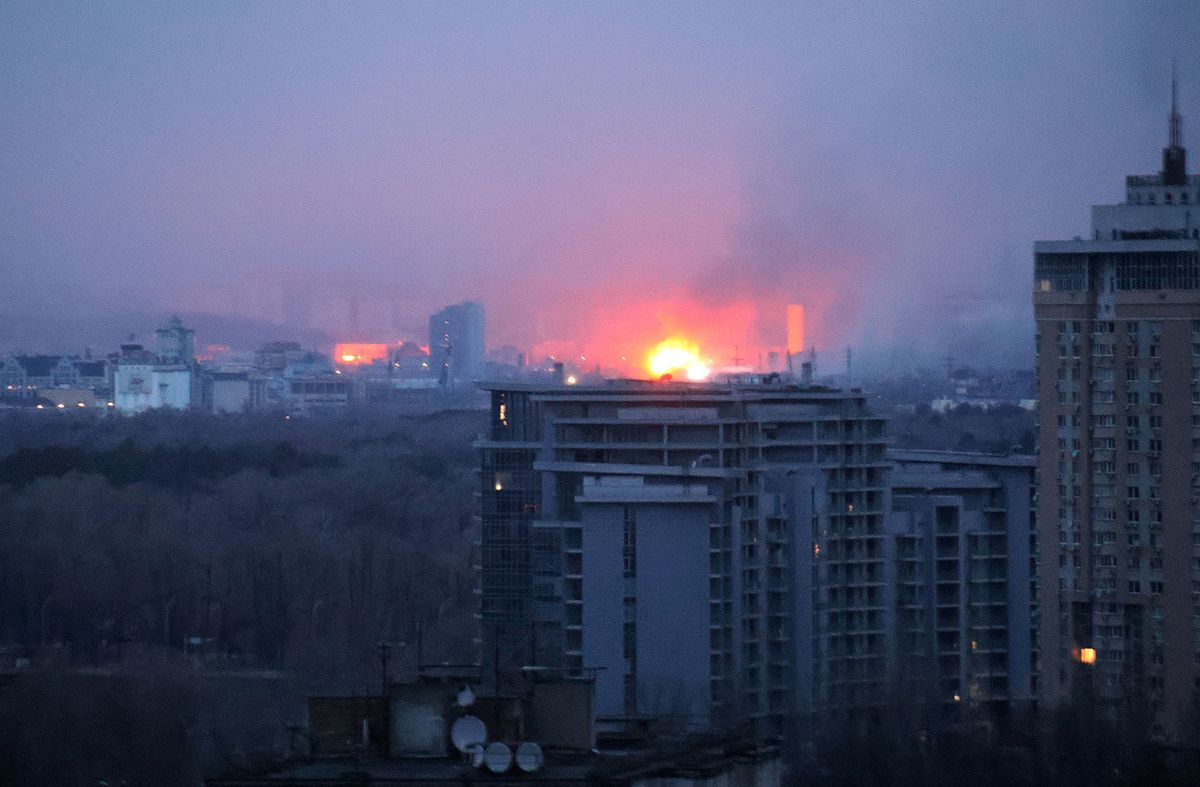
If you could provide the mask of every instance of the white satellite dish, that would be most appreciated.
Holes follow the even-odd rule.
[[[515,757],[516,763],[519,769],[527,773],[531,773],[540,769],[544,763],[544,755],[539,745],[534,742],[523,742],[517,748]]]
[[[502,773],[506,771],[511,767],[513,760],[513,756],[512,752],[507,745],[499,742],[495,742],[487,746],[484,755],[484,763],[487,768],[494,773]]]
[[[475,695],[469,686],[464,686],[462,690],[457,694],[456,699],[457,704],[461,707],[468,707],[475,702]]]
[[[484,762],[484,756],[485,750],[483,744],[470,744],[467,748],[465,753],[470,757],[470,764],[474,767],[478,768],[482,766]]]
[[[455,720],[451,728],[451,740],[456,749],[461,752],[467,752],[472,745],[484,745],[487,740],[487,732],[484,724],[477,716],[465,715]]]

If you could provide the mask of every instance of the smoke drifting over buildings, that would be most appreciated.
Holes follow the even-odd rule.
[[[975,8],[968,14],[792,5],[753,8],[631,7],[627,14],[407,5],[388,9],[231,8],[219,13],[157,10],[129,18],[124,9],[96,5],[66,14],[37,4],[7,9],[1,34],[9,87],[0,98],[6,140],[0,163],[6,182],[0,252],[22,283],[0,293],[0,344],[27,347],[56,329],[60,311],[86,315],[77,334],[123,313],[205,312],[322,331],[335,339],[382,325],[412,337],[435,306],[476,297],[488,310],[497,343],[595,355],[616,314],[658,324],[722,325],[720,354],[784,344],[783,306],[796,299],[806,304],[812,342],[840,353],[846,344],[866,345],[861,364],[898,352],[927,358],[972,347],[1011,362],[1028,363],[1027,238],[1071,236],[1086,226],[1078,206],[1109,189],[1090,164],[1103,159],[1124,172],[1146,167],[1140,143],[1156,130],[1163,97],[1163,52],[1179,53],[1184,107],[1200,96],[1195,17],[1185,4],[1157,4],[1133,17],[1117,7],[1056,5],[1023,17]],[[1076,130],[1103,124],[1108,134],[1083,136]]]

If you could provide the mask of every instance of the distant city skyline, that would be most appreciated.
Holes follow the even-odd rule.
[[[250,5],[155,8],[27,3],[0,11],[5,90],[1,91],[0,258],[12,285],[0,292],[0,350],[66,350],[154,327],[165,313],[188,314],[205,343],[200,315],[250,346],[276,326],[336,340],[421,337],[429,313],[460,300],[478,300],[489,313],[489,343],[607,362],[678,332],[717,357],[752,356],[786,344],[785,305],[805,305],[809,340],[838,365],[848,344],[863,371],[896,356],[930,364],[948,353],[1022,367],[1033,364],[1028,254],[1033,238],[1084,235],[1087,203],[1119,199],[1110,173],[1154,169],[1153,151],[1165,141],[1171,58],[1179,58],[1181,109],[1200,108],[1200,19],[1185,2],[1139,7],[1069,3],[1034,9],[851,9],[831,5],[477,6],[409,3],[394,6]]]

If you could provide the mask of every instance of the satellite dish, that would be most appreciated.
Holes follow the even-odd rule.
[[[472,766],[478,768],[482,766],[484,762],[484,758],[485,750],[482,744],[477,743],[469,745],[465,752],[470,758],[470,762]]]
[[[462,690],[458,693],[456,698],[457,704],[461,707],[468,707],[475,703],[475,695],[469,686],[464,686]]]
[[[531,773],[540,769],[544,763],[544,756],[539,744],[532,742],[523,742],[517,747],[515,759],[519,769],[527,773]]]
[[[483,745],[487,740],[487,732],[484,723],[476,716],[466,715],[455,720],[451,728],[451,740],[456,749],[461,752],[467,752],[472,745]]]
[[[499,742],[495,742],[487,746],[484,755],[484,763],[487,768],[494,773],[502,773],[506,771],[511,767],[513,760],[513,756],[512,752],[507,745]]]

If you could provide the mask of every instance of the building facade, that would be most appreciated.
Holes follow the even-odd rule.
[[[1091,239],[1035,243],[1034,282],[1039,410],[1040,688],[1044,704],[1055,704],[1087,690],[1116,712],[1122,707],[1150,708],[1160,731],[1168,735],[1193,705],[1200,658],[1200,530],[1197,503],[1200,462],[1200,178],[1187,173],[1179,116],[1172,106],[1169,141],[1159,174],[1127,177],[1124,203],[1093,207]]]
[[[890,659],[884,633],[889,587],[885,575],[888,460],[882,420],[870,414],[863,394],[780,382],[777,377],[702,384],[622,381],[596,386],[506,384],[491,388],[490,428],[481,448],[481,568],[483,661],[498,676],[531,664],[573,675],[595,675],[599,714],[668,713],[700,725],[723,716],[760,718],[779,723],[799,713],[867,701],[882,694]]]
[[[963,703],[1002,713],[1012,705],[1030,705],[1035,698],[1036,520],[1034,513],[1036,459],[1032,456],[991,456],[960,452],[893,450],[892,507],[888,533],[894,541],[896,598],[893,632],[901,697],[906,700],[929,701],[951,706]]]
[[[450,306],[429,317],[429,368],[444,386],[471,385],[483,375],[486,360],[485,315],[481,304],[470,301]]]
[[[118,357],[114,378],[113,400],[118,411],[127,414],[134,414],[157,408],[186,409],[198,404],[201,398],[200,386],[194,348],[194,330],[184,327],[179,317],[173,317],[167,324],[157,330],[157,351],[152,353],[139,344],[123,344]]]

